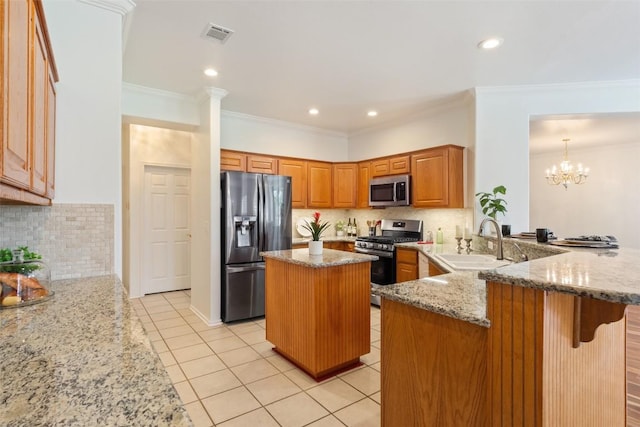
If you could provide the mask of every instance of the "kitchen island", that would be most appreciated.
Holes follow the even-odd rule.
[[[322,255],[313,256],[308,254],[308,249],[295,249],[260,253],[266,261],[265,284],[266,339],[275,345],[275,350],[298,366],[317,381],[359,365],[359,357],[370,352],[370,265],[376,256],[325,249]]]
[[[624,426],[626,421],[625,366],[625,308],[627,304],[640,305],[640,251],[631,249],[611,250],[560,250],[554,248],[545,257],[479,273],[457,272],[376,288],[372,291],[382,297],[382,425],[503,426],[541,425]],[[430,261],[438,261],[423,248],[415,248],[428,254]],[[517,242],[526,249],[526,243]]]
[[[0,358],[3,367],[0,373],[0,426],[192,426],[191,421],[168,376],[132,307],[119,279],[115,275],[89,278],[55,281],[51,285],[55,294],[50,300],[36,305],[0,310]]]

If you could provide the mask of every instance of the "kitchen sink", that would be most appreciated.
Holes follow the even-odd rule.
[[[434,257],[453,270],[489,270],[511,264],[512,262],[505,260],[497,260],[495,256],[486,254],[436,254]]]

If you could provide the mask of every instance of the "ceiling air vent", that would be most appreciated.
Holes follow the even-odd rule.
[[[210,39],[214,39],[219,41],[223,43],[232,35],[234,31],[232,30],[215,24],[209,23],[206,27],[204,33],[204,37]]]

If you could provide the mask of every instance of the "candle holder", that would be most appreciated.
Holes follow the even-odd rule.
[[[455,238],[457,241],[457,250],[458,254],[460,254],[462,250],[462,244],[461,246],[462,237],[455,237]]]
[[[468,255],[471,251],[472,250],[471,247],[472,238],[464,238],[464,239],[466,243],[466,251]]]

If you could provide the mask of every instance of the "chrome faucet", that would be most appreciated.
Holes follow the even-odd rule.
[[[497,251],[496,256],[497,260],[504,260],[503,251],[503,238],[500,227],[495,219],[489,218],[485,218],[481,223],[479,228],[478,235],[481,236],[482,234],[483,228],[486,222],[489,222],[493,224],[496,231],[497,237]]]

